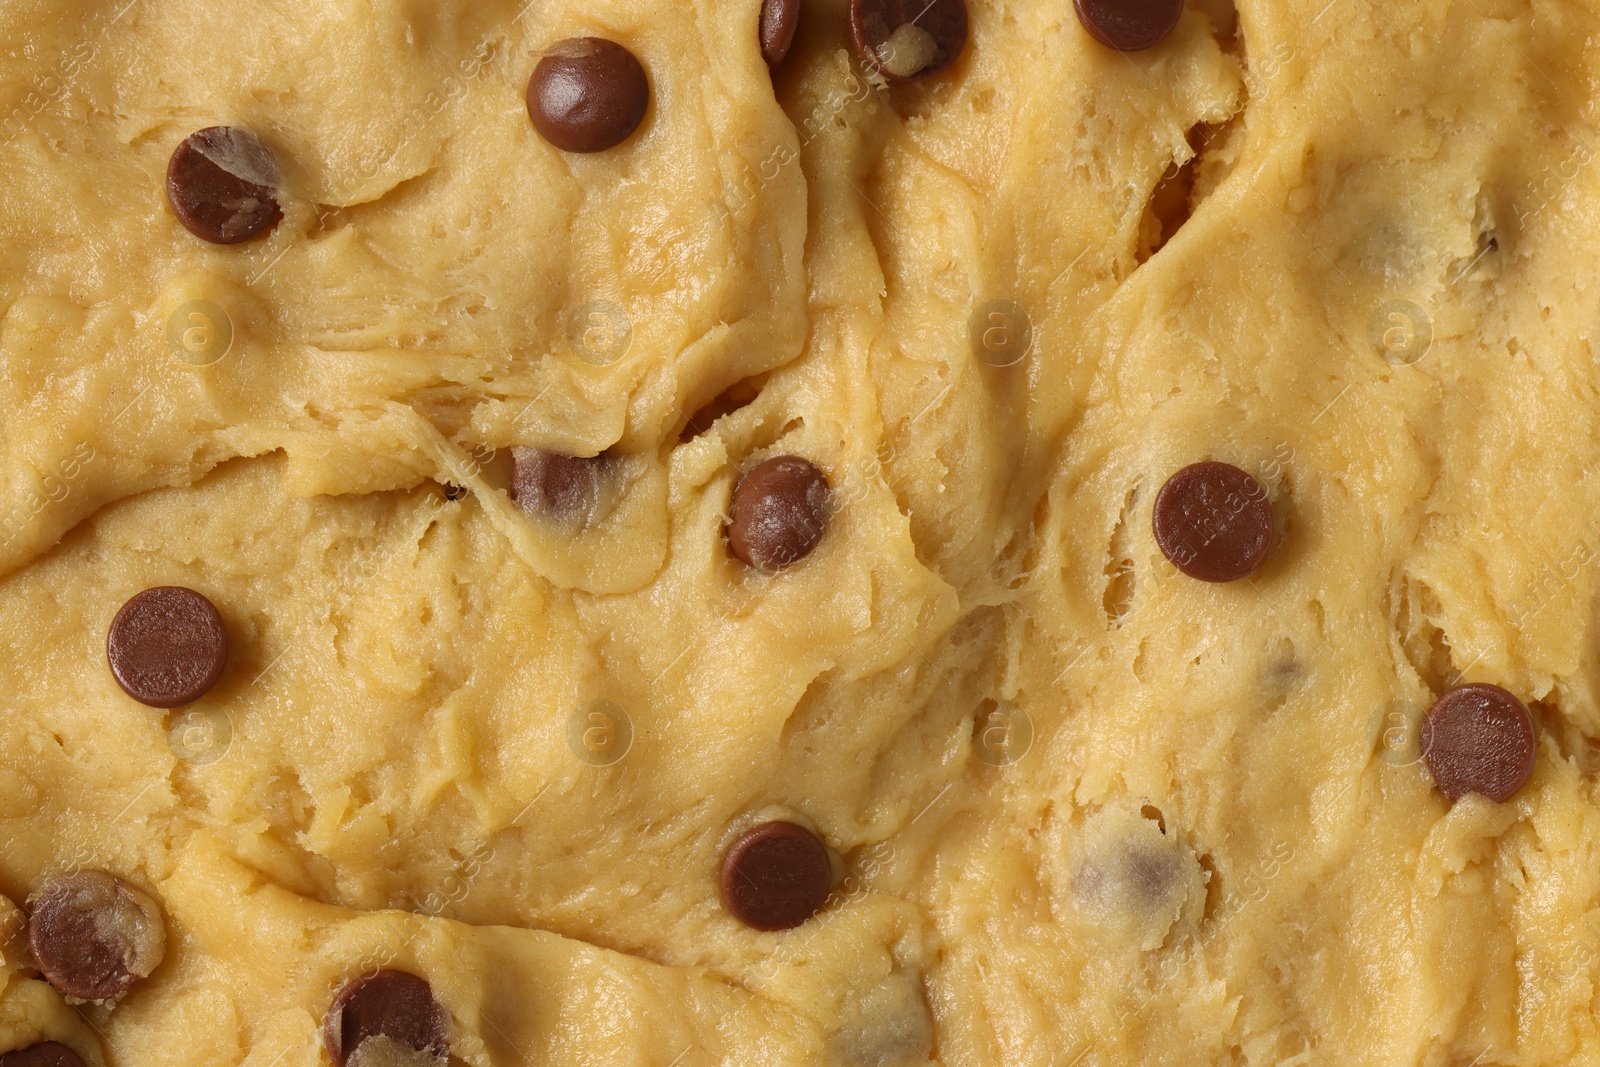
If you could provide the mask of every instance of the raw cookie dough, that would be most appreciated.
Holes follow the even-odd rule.
[[[323,1017],[347,980],[391,966],[428,980],[460,1063],[712,1065],[1532,1065],[1600,1063],[1600,715],[1595,625],[1600,569],[1600,372],[1591,345],[1597,302],[1597,18],[1593,4],[1206,0],[1153,48],[1120,54],[1091,37],[1067,0],[971,0],[963,54],[929,78],[886,79],[855,55],[846,0],[804,0],[789,56],[768,70],[758,0],[387,0],[361,5],[129,0],[20,0],[0,8],[0,892],[21,909],[61,873],[103,869],[149,889],[165,915],[165,958],[119,1002],[69,1006],[4,929],[0,1052],[57,1039],[99,1065],[324,1065]],[[162,711],[128,697],[106,664],[106,629],[128,598],[158,585],[194,589],[222,614],[228,663],[198,702]],[[1173,472],[1208,459],[1248,471],[1271,504],[1271,551],[1248,577],[1216,585],[1181,574],[1155,542],[1152,502]],[[567,155],[534,130],[525,89],[544,50],[585,35],[622,43],[645,67],[652,97],[638,130],[606,151]],[[210,245],[182,226],[164,199],[168,159],[187,136],[220,124],[256,133],[281,169],[281,219],[251,242]],[[1531,778],[1503,803],[1439,792],[1419,751],[1422,716],[1447,689],[1495,683],[1527,704],[1538,740]],[[803,826],[827,845],[836,883],[825,907],[790,930],[741,925],[720,896],[722,855],[744,832],[773,820]],[[827,527],[804,558],[769,574],[733,557],[724,530],[741,475],[782,455],[811,461],[829,481]],[[513,501],[514,449],[604,460],[576,518]]]

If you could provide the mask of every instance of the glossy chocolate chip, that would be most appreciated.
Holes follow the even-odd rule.
[[[47,1041],[20,1049],[0,1054],[0,1067],[84,1067],[84,1061],[71,1049],[55,1041]]]
[[[893,79],[925,78],[943,71],[957,59],[965,47],[969,35],[968,14],[965,0],[850,0],[849,19],[853,44],[863,64]]]
[[[278,169],[270,150],[250,132],[236,127],[218,126],[199,130],[180,144],[171,157],[167,172],[167,196],[175,215],[192,234],[214,244],[234,244],[249,240],[274,225],[282,215],[277,199]]]
[[[434,997],[428,981],[404,971],[384,969],[348,981],[338,993],[325,1018],[322,1038],[336,1066],[343,1067],[348,1063],[361,1067],[365,1064],[411,1063],[418,1053],[442,1065],[450,1054],[448,1015]],[[362,1051],[364,1043],[372,1046]]]
[[[1209,460],[1186,467],[1172,476],[1158,493],[1154,507],[1154,533],[1162,553],[1185,575],[1208,582],[1228,582],[1247,576],[1260,566],[1269,552],[1273,537],[1273,515],[1264,490],[1258,481],[1240,468]]]
[[[764,0],[760,14],[759,35],[762,54],[769,68],[777,68],[787,56],[792,46],[798,24],[800,5],[800,0]]]
[[[1183,7],[1182,0],[1073,0],[1080,21],[1089,34],[1102,45],[1121,51],[1135,51],[1152,47],[1168,36],[1178,23]]]
[[[824,474],[808,460],[794,456],[779,456],[764,461],[745,474],[734,490],[726,533],[731,552],[743,563],[769,573],[791,565],[810,553],[821,539],[829,520],[831,490]]]
[[[760,824],[741,835],[725,853],[721,874],[722,895],[726,908],[745,925],[761,931],[783,931],[800,925],[823,908],[831,889],[832,869],[825,845],[813,834],[797,824],[779,821]]]
[[[1436,786],[1453,801],[1473,791],[1501,803],[1513,796],[1530,777],[1535,763],[1536,737],[1532,717],[1520,700],[1504,689],[1491,684],[1473,683],[1449,690],[1430,708],[1421,728],[1421,749]]]
[[[85,1002],[118,999],[159,965],[165,953],[166,936],[160,908],[150,896],[115,875],[96,870],[79,870],[53,881],[33,902],[28,925],[29,944],[41,973],[62,994]]]
[[[625,141],[643,121],[651,98],[648,78],[637,58],[621,45],[599,37],[565,39],[550,48],[537,64],[527,87],[527,108],[534,126],[543,138],[556,147],[568,152],[589,153],[604,151]]]
[[[128,600],[113,619],[107,638],[108,661],[116,681],[130,697],[151,707],[170,708],[191,703],[207,693],[221,676],[228,653],[227,635],[220,613],[206,597],[188,588],[168,586],[147,589]]]
[[[511,497],[525,513],[571,518],[587,514],[598,497],[600,477],[608,461],[604,454],[594,457],[574,457],[535,448],[517,447],[513,449],[514,468],[510,488]]]

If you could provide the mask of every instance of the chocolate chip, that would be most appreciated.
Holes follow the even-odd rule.
[[[537,64],[527,87],[527,107],[534,126],[545,140],[567,152],[590,153],[603,151],[624,142],[642,122],[649,104],[650,88],[646,73],[636,57],[621,45],[599,37],[565,39],[552,47]]]
[[[234,244],[249,240],[275,224],[281,216],[277,197],[278,170],[270,150],[253,134],[237,127],[217,126],[200,130],[183,141],[173,153],[167,171],[167,197],[176,216],[191,233],[211,243]]]
[[[29,944],[40,971],[55,988],[68,997],[83,1001],[103,1001],[119,998],[160,964],[165,952],[166,936],[160,908],[150,896],[118,877],[100,870],[80,870],[54,880],[33,902],[28,927]]]
[[[798,24],[800,0],[764,0],[760,15],[759,34],[762,54],[770,69],[775,69],[784,61],[792,46]]]
[[[1154,533],[1162,553],[1185,575],[1208,582],[1228,582],[1247,576],[1263,563],[1273,539],[1273,515],[1265,492],[1258,481],[1240,468],[1209,460],[1186,467],[1172,476],[1158,493],[1154,507]]]
[[[1182,0],[1073,0],[1079,20],[1092,37],[1103,45],[1121,51],[1136,51],[1151,47],[1163,40],[1177,25],[1183,8]]]
[[[813,833],[793,823],[778,821],[759,825],[742,834],[726,852],[721,871],[722,896],[727,909],[744,924],[761,931],[779,931],[797,927],[819,911],[826,902],[832,883],[831,863],[825,846]]]
[[[966,0],[850,0],[849,17],[853,44],[863,64],[893,79],[925,78],[939,73],[952,64],[964,49],[969,33]]]
[[[767,572],[777,571],[800,560],[815,548],[828,524],[831,492],[825,475],[813,464],[804,458],[786,455],[767,459],[745,474],[734,490],[726,533],[731,551],[743,563]]]
[[[57,1042],[46,1041],[0,1055],[0,1067],[85,1067],[84,1062],[73,1050]]]
[[[147,589],[127,601],[115,616],[107,636],[108,663],[117,682],[131,698],[152,707],[170,708],[192,703],[211,689],[222,673],[228,650],[227,634],[220,613],[206,597],[188,588],[170,586]]]
[[[1473,791],[1501,803],[1513,796],[1530,777],[1535,763],[1536,739],[1532,717],[1520,700],[1504,689],[1491,684],[1473,683],[1449,690],[1432,706],[1421,727],[1421,749],[1436,786],[1453,801]]]
[[[411,1063],[412,1058],[402,1058],[408,1049],[413,1057],[420,1052],[442,1066],[450,1054],[447,1013],[434,997],[428,981],[404,971],[385,969],[347,981],[334,1000],[323,1022],[323,1040],[336,1066],[343,1067],[349,1062],[361,1067],[366,1064]]]
[[[594,457],[574,457],[533,448],[517,447],[513,450],[514,468],[509,494],[527,515],[541,513],[555,517],[570,518],[588,513],[598,497],[600,475],[608,461],[604,454]]]

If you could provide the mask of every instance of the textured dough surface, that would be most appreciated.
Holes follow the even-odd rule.
[[[1600,366],[1592,348],[1600,243],[1597,14],[1587,3],[1269,0],[1192,4],[1167,42],[1128,56],[1095,45],[1064,0],[973,0],[967,55],[931,82],[875,87],[849,55],[843,0],[805,0],[794,54],[771,79],[757,49],[758,0],[369,0],[342,4],[17,0],[0,6],[0,894],[0,1051],[55,1038],[99,1064],[324,1064],[319,1022],[346,977],[389,964],[426,976],[451,1018],[453,1052],[465,1064],[1428,1065],[1600,1064],[1600,712],[1595,627],[1600,575]],[[57,873],[86,865],[120,873],[159,896],[169,924],[166,961],[119,1005],[70,1007],[38,978],[17,938],[22,905]],[[163,583],[195,587],[220,607],[233,651],[221,683],[194,709],[162,714],[126,698],[105,668],[105,627],[128,596]],[[1250,580],[1214,587],[1177,575],[1151,538],[1151,499],[1170,472],[1210,457],[1254,472],[1273,499],[1278,547]],[[1540,736],[1534,777],[1510,803],[1446,802],[1408,748],[1421,710],[1459,679],[1504,685],[1530,705]],[[640,133],[611,153],[564,157],[532,132],[521,96],[539,49],[587,33],[626,43],[648,69],[654,100]],[[262,240],[225,249],[193,240],[163,202],[165,160],[188,132],[222,122],[251,128],[285,171],[284,219]],[[831,905],[794,932],[742,928],[717,899],[717,859],[742,828],[778,816],[815,828],[842,875]],[[785,452],[817,462],[841,503],[815,553],[778,576],[751,576],[727,555],[721,526],[739,470]],[[522,516],[505,492],[511,446],[617,456],[613,496],[581,534]],[[168,317],[194,299],[226,310],[234,345],[214,366],[188,366],[167,346]],[[1021,306],[1034,330],[1028,358],[1001,369],[975,358],[973,313],[995,299]],[[580,760],[571,725],[596,700],[623,709],[633,743],[612,766]],[[597,366],[570,339],[596,306],[623,310],[627,351]],[[690,437],[688,417],[739,382],[756,398]],[[1429,331],[1421,358],[1386,359],[1372,339]]]

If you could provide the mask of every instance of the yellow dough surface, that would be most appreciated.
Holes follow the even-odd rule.
[[[447,1015],[457,1065],[1078,1067],[1600,1065],[1600,357],[1600,12],[1591,0],[1195,0],[1157,47],[1121,54],[1094,41],[1067,0],[971,0],[967,50],[934,78],[885,83],[853,53],[846,0],[803,0],[794,52],[772,73],[759,50],[760,0],[8,0],[0,6],[0,900],[0,1052],[56,1039],[93,1067],[328,1064],[318,1028],[344,981],[383,966],[424,976]],[[24,937],[31,900],[58,874],[110,870],[160,901],[166,958],[120,1002],[72,1004],[41,978]],[[221,681],[195,705],[163,712],[131,700],[107,668],[106,629],[130,596],[164,584],[199,590],[222,612],[231,648]],[[1276,516],[1272,553],[1249,579],[1214,585],[1178,573],[1152,536],[1153,498],[1172,472],[1209,458],[1254,474]],[[564,154],[534,131],[523,98],[535,62],[558,40],[594,35],[624,44],[648,71],[652,103],[639,131],[608,152]],[[191,132],[220,124],[256,132],[282,168],[282,221],[250,243],[206,245],[178,223],[164,194],[168,157]],[[1538,737],[1533,777],[1507,802],[1443,796],[1419,754],[1422,713],[1460,682],[1494,682],[1528,705]],[[722,903],[720,859],[741,831],[772,818],[801,823],[826,842],[837,883],[824,910],[785,933],[748,929]],[[806,456],[828,476],[834,509],[816,550],[774,575],[733,559],[723,534],[739,473],[774,455]],[[576,526],[525,513],[508,494],[514,447],[610,458],[601,505]]]

